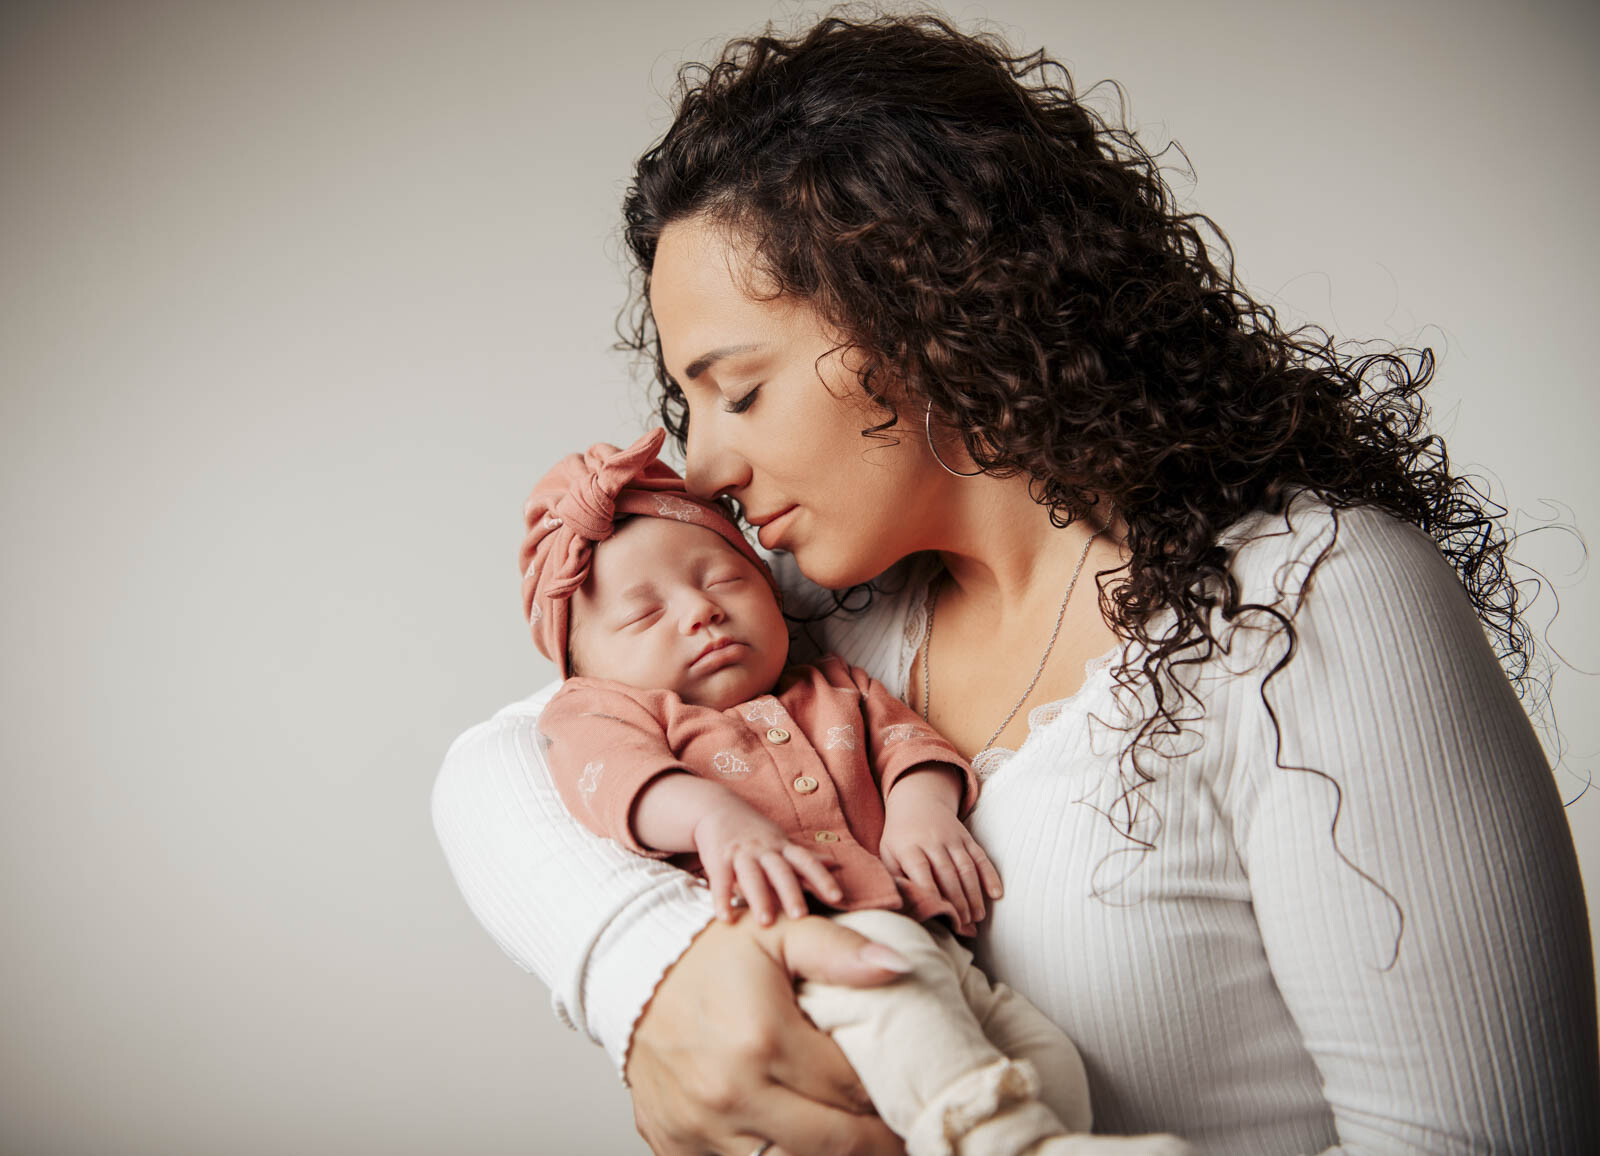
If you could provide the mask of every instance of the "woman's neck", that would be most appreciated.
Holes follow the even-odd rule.
[[[965,480],[945,508],[936,549],[948,573],[949,586],[941,598],[954,596],[985,612],[998,626],[1013,618],[1030,616],[1042,603],[1059,604],[1062,574],[1071,573],[1089,538],[1099,532],[1084,571],[1090,574],[1126,558],[1124,526],[1104,502],[1087,518],[1060,529],[1051,523],[1048,509],[1031,498],[1026,477],[1002,479],[984,476]]]

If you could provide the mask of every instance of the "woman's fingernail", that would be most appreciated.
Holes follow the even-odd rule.
[[[883,944],[873,943],[861,949],[857,957],[864,963],[900,974],[910,973],[913,969],[913,965],[897,952]]]

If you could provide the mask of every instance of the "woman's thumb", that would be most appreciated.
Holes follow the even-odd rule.
[[[777,926],[782,929],[783,962],[792,978],[856,987],[880,986],[914,970],[913,965],[901,954],[825,918],[813,917],[797,920],[781,920]]]

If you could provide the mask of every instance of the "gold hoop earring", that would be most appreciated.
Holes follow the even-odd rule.
[[[949,474],[959,477],[974,477],[985,472],[981,467],[971,472],[962,472],[954,470],[945,463],[934,446],[931,429],[931,415],[932,403],[930,399],[925,416],[925,429],[930,452],[934,457],[937,463]]]

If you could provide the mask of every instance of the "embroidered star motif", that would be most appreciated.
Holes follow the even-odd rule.
[[[852,723],[847,725],[830,727],[827,734],[825,749],[835,749],[856,750],[856,735]]]
[[[700,508],[686,500],[669,495],[657,494],[654,499],[660,516],[691,522],[697,520],[701,515]]]
[[[883,733],[883,741],[886,746],[925,736],[928,732],[923,728],[914,724],[895,724],[885,729]]]
[[[578,781],[578,788],[581,795],[587,800],[592,798],[599,784],[604,768],[603,762],[595,761],[585,765]]]
[[[776,726],[783,717],[784,712],[777,699],[771,696],[764,696],[746,705],[744,716],[748,722],[763,722],[770,726]]]

